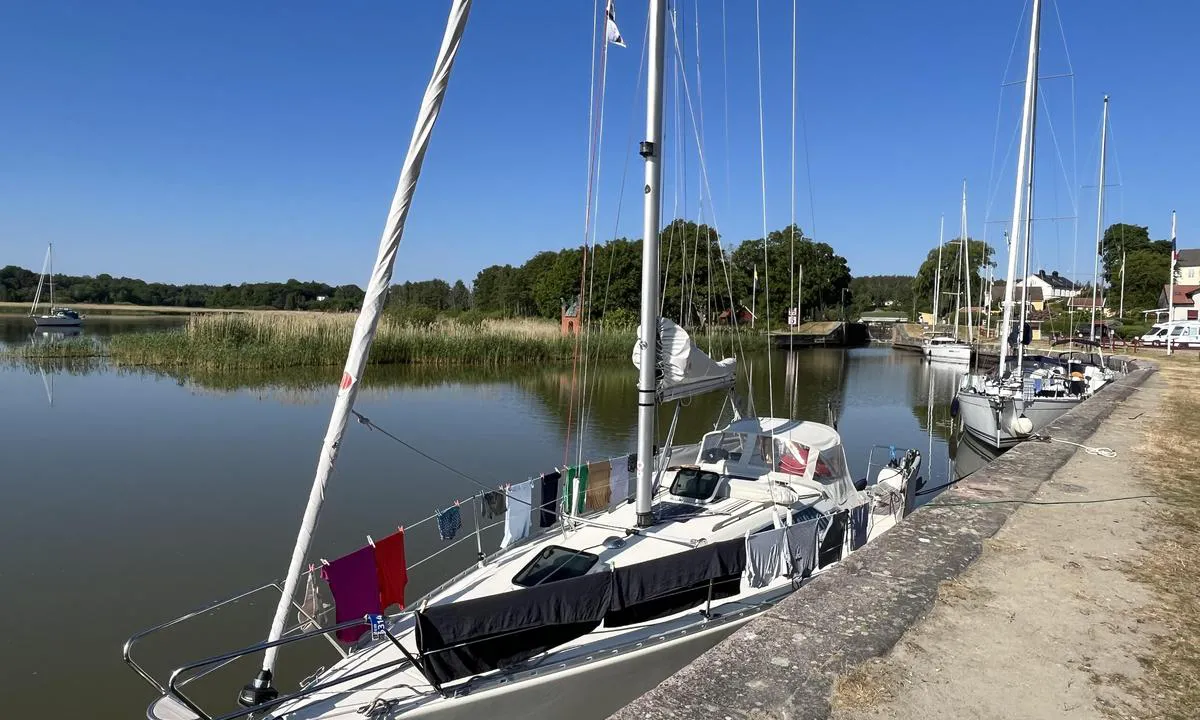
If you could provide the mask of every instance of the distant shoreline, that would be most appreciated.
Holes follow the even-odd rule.
[[[219,313],[241,313],[274,312],[274,311],[228,308],[189,307],[169,306],[148,306],[119,303],[106,304],[98,303],[73,303],[67,302],[62,305],[85,314],[90,311],[110,316],[129,315],[135,316],[144,315],[181,315]],[[24,302],[0,302],[0,314],[11,314],[28,313],[31,304]]]

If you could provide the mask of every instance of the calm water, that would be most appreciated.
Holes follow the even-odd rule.
[[[120,661],[121,643],[133,632],[283,575],[328,419],[337,368],[278,376],[177,376],[85,366],[0,365],[0,545],[9,551],[0,571],[0,697],[5,698],[5,716],[140,718],[152,692]],[[357,406],[361,412],[405,441],[489,485],[521,480],[564,461],[570,369],[522,369],[497,373],[372,367]],[[917,355],[868,348],[775,354],[745,361],[758,413],[766,415],[773,395],[775,414],[825,421],[829,404],[837,407],[848,456],[856,476],[864,474],[873,443],[922,449],[927,487],[943,484],[953,471],[949,404],[959,371],[923,364]],[[314,543],[315,557],[333,558],[426,515],[476,490],[471,483],[377,433],[355,424],[348,431]],[[215,614],[161,639],[190,643],[182,649],[167,642],[148,642],[141,656],[157,671],[261,640],[277,597],[264,593],[230,612]],[[595,394],[585,451],[588,456],[615,456],[633,449],[635,370],[624,362],[594,372]],[[411,573],[409,596],[423,591],[473,560],[474,541],[464,543]],[[720,397],[695,400],[681,415],[677,441],[694,440],[710,428],[722,405]],[[248,663],[195,683],[196,695],[227,703],[254,669]],[[303,660],[285,650],[279,663],[283,681],[296,680],[330,657],[327,647],[311,647]],[[428,525],[408,536],[410,562],[442,546]],[[485,534],[485,550],[496,547],[498,529]]]
[[[85,317],[83,326],[79,328],[36,328],[30,318],[20,314],[0,313],[0,347],[22,343],[52,341],[66,337],[74,337],[78,336],[103,338],[118,334],[167,329],[181,326],[188,320],[186,315],[109,316],[101,315],[90,315]]]

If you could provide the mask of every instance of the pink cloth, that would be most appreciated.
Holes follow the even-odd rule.
[[[354,619],[362,620],[366,614],[380,614],[380,590],[374,548],[368,545],[323,567],[321,573],[329,586],[335,602],[335,622],[339,624]],[[358,626],[351,626],[337,631],[337,638],[344,643],[354,643],[371,627],[365,623]]]

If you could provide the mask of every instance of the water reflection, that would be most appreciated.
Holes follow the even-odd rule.
[[[32,342],[53,342],[80,336],[102,339],[121,334],[146,332],[181,327],[187,320],[187,315],[146,315],[142,316],[90,315],[86,316],[83,327],[35,327],[32,319],[22,314],[0,313],[0,347]]]

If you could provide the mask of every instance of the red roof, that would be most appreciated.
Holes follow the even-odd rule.
[[[1089,294],[1070,298],[1069,303],[1069,307],[1080,308],[1091,308],[1093,303],[1093,297]],[[1095,299],[1095,307],[1103,307],[1105,302],[1102,296],[1097,295]]]
[[[1174,296],[1171,304],[1180,305],[1193,304],[1190,295],[1200,289],[1200,285],[1184,285],[1176,284],[1174,287]],[[1171,285],[1163,285],[1162,298],[1166,297]]]

